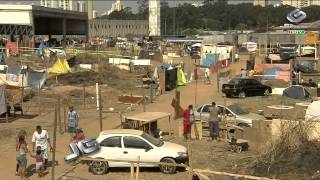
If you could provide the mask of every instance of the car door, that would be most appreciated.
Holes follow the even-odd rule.
[[[203,121],[207,122],[208,121],[210,116],[209,113],[209,109],[210,105],[208,104],[204,104],[206,105],[203,105],[200,113],[200,117],[201,121]]]
[[[233,112],[227,107],[224,107],[224,112],[225,110],[226,117],[229,123],[235,125],[237,124],[237,115]]]
[[[123,160],[133,161],[137,161],[138,157],[140,157],[140,161],[145,162],[155,162],[156,160],[157,155],[155,147],[154,147],[147,142],[146,140],[141,137],[137,136],[123,136],[123,147],[124,147],[122,152],[123,154]],[[142,163],[139,165],[144,166],[154,166],[154,165],[146,163]]]
[[[254,79],[253,80],[252,78],[251,83],[253,87],[253,95],[263,95],[265,90],[264,86],[262,86],[262,84],[258,81]]]
[[[101,158],[115,160],[122,160],[122,154],[123,148],[121,142],[121,136],[112,136],[106,138],[102,141],[100,143],[100,151],[95,155],[97,158]],[[109,167],[121,167],[125,166],[125,163],[121,162],[117,162],[109,161],[108,162]]]

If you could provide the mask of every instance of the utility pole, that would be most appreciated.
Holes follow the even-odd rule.
[[[215,47],[215,58],[218,58],[216,59],[217,65],[216,63],[217,68],[216,77],[217,77],[216,82],[217,80],[217,93],[219,93],[219,89],[220,89],[219,85],[219,81],[220,77],[219,78],[220,71],[220,67],[219,56],[217,56],[217,47]]]
[[[53,147],[52,163],[51,179],[52,180],[56,179],[55,178],[55,160],[56,144],[56,136],[57,128],[58,110],[58,106],[59,105],[55,104],[54,120],[54,126],[53,141],[53,145],[52,149]]]

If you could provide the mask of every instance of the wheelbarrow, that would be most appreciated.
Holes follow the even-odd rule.
[[[232,137],[230,141],[229,140],[230,150],[234,152],[241,153],[243,151],[244,151],[248,150],[249,146],[248,141],[243,139],[237,139]]]

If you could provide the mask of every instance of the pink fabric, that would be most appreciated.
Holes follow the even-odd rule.
[[[290,78],[291,72],[289,71],[278,71],[276,75],[276,79],[283,80],[287,82],[291,81],[290,80]]]

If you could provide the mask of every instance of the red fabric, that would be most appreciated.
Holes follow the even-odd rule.
[[[77,142],[85,139],[84,133],[80,132],[81,133],[76,133],[74,137],[74,140]]]
[[[190,118],[190,110],[188,109],[184,111],[183,114],[183,120],[184,134],[191,133],[191,129]]]

